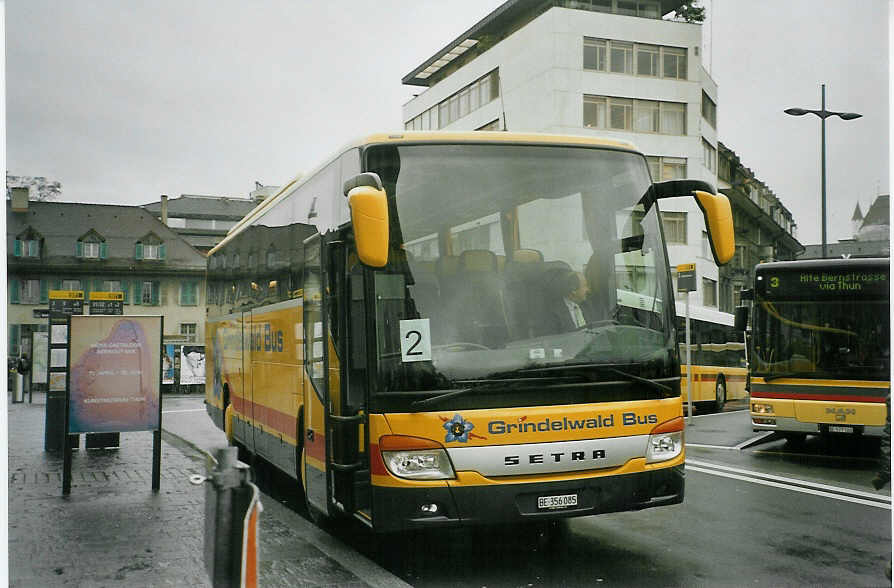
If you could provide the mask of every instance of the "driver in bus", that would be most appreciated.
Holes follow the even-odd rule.
[[[584,303],[590,291],[588,282],[582,273],[568,270],[557,272],[548,272],[547,277],[547,291],[550,296],[545,307],[542,312],[542,326],[540,335],[554,334],[571,331],[584,326],[589,323],[589,307]]]

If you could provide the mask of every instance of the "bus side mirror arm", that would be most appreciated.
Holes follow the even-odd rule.
[[[742,332],[747,331],[747,327],[749,315],[749,308],[746,306],[739,306],[735,308],[734,317],[734,330]]]
[[[694,197],[703,214],[713,256],[717,265],[724,265],[731,260],[735,252],[735,242],[731,208],[728,198],[722,194],[716,194],[713,186],[706,182],[698,180],[672,180],[653,184],[652,192],[655,200],[672,197],[687,196]]]
[[[344,193],[348,201],[359,260],[365,265],[378,268],[384,267],[388,263],[389,221],[387,197],[380,178],[376,173],[366,172],[357,175],[345,182]]]

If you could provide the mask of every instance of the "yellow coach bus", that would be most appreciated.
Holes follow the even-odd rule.
[[[748,394],[746,388],[747,373],[746,350],[743,331],[737,331],[734,327],[734,320],[732,315],[698,307],[690,309],[690,344],[692,379],[692,401],[699,411],[721,411],[728,400],[737,400],[746,398]],[[686,356],[685,317],[677,316],[678,336],[682,366],[681,373],[684,379],[682,389],[684,406],[688,401],[686,386]]]
[[[502,133],[410,133],[372,135],[345,148],[313,172],[291,182],[244,218],[209,255],[208,267],[207,412],[241,453],[268,461],[297,481],[312,517],[354,517],[378,532],[459,525],[528,522],[674,504],[683,500],[683,425],[673,297],[657,203],[661,198],[692,195],[703,210],[717,262],[726,263],[734,251],[730,203],[704,182],[684,180],[652,184],[645,157],[628,144],[592,138]]]
[[[766,263],[756,266],[752,328],[752,353],[749,361],[751,417],[755,431],[776,431],[797,442],[809,434],[834,434],[883,436],[886,417],[885,401],[890,389],[889,258],[865,259],[832,259]]]

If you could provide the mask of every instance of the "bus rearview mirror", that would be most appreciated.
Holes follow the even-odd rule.
[[[746,306],[739,306],[735,308],[734,315],[734,329],[737,331],[745,331],[747,328],[748,319],[749,315],[749,308]]]
[[[385,266],[388,261],[389,226],[387,199],[385,190],[370,186],[359,186],[350,190],[347,195],[355,238],[358,256],[361,262],[368,266],[379,268]]]
[[[693,196],[703,213],[711,247],[715,262],[719,265],[724,265],[731,260],[735,252],[735,242],[731,208],[728,198],[722,194],[715,194],[713,186],[704,181],[684,179],[685,180],[670,180],[653,184],[652,192],[655,199],[686,196]]]

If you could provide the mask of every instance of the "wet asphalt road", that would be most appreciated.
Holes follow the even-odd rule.
[[[751,431],[745,401],[729,404],[722,414],[694,415],[687,425],[687,478],[685,503],[670,507],[573,519],[549,529],[520,528],[455,530],[394,536],[373,536],[352,522],[327,529],[333,536],[414,586],[890,586],[883,572],[891,551],[890,487],[876,493],[869,483],[877,468],[878,442],[831,442],[811,437],[798,448],[771,437],[749,447],[757,435]],[[167,419],[166,428],[190,427],[191,419],[205,419],[200,398],[188,397],[166,405],[168,409],[189,411]],[[290,482],[274,477],[265,490],[281,501],[294,501],[294,493],[280,490]]]

